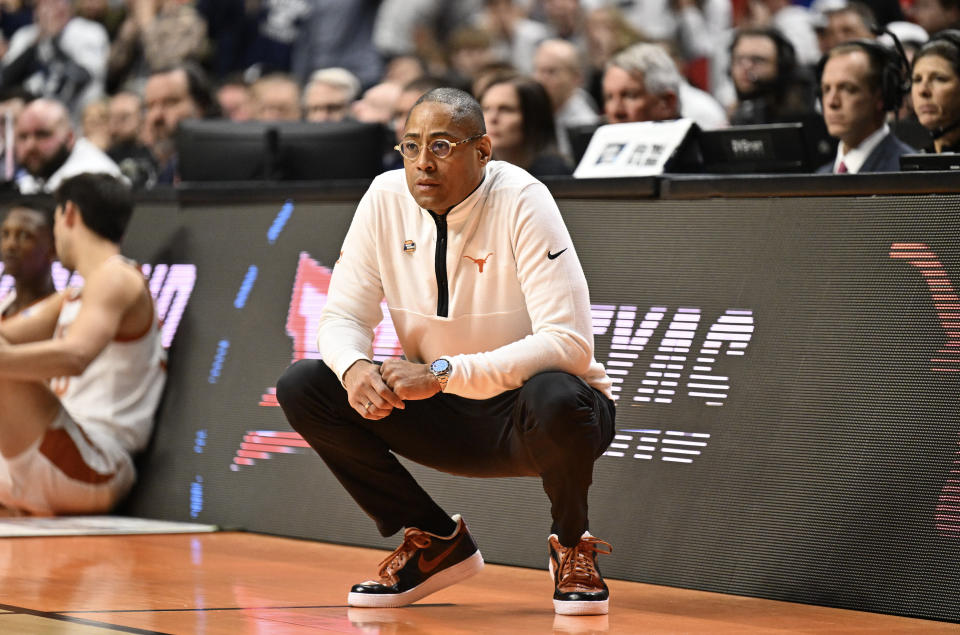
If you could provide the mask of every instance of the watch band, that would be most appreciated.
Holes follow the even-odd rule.
[[[444,392],[448,382],[450,371],[452,367],[449,361],[443,358],[439,358],[433,361],[429,366],[430,371],[437,380],[440,386],[440,391]]]

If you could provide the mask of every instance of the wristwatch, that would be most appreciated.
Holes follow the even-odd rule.
[[[446,387],[452,367],[451,363],[446,359],[442,358],[438,358],[430,364],[429,368],[431,373],[434,375],[440,385],[441,392],[445,391]]]

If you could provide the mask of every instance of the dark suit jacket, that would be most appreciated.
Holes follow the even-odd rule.
[[[899,157],[905,154],[913,154],[917,152],[914,148],[902,142],[891,133],[890,133],[877,145],[869,155],[858,173],[885,172],[899,172]],[[815,170],[819,174],[833,172],[834,163],[832,161]]]

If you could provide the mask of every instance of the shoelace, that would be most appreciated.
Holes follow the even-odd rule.
[[[596,569],[595,560],[596,554],[609,555],[612,551],[612,544],[592,536],[582,538],[574,548],[564,548],[558,565],[559,577],[558,586],[565,586],[571,584],[590,587],[594,586],[599,575]],[[606,550],[600,546],[605,544]]]
[[[381,582],[388,586],[396,583],[395,574],[404,567],[411,557],[417,550],[427,548],[432,542],[431,537],[424,532],[413,528],[408,528],[404,535],[404,540],[401,545],[383,560],[380,564],[379,574]]]

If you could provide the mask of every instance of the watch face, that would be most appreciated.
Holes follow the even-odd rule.
[[[433,373],[444,373],[448,372],[450,368],[450,364],[448,360],[444,359],[437,359],[431,363],[430,368]]]

